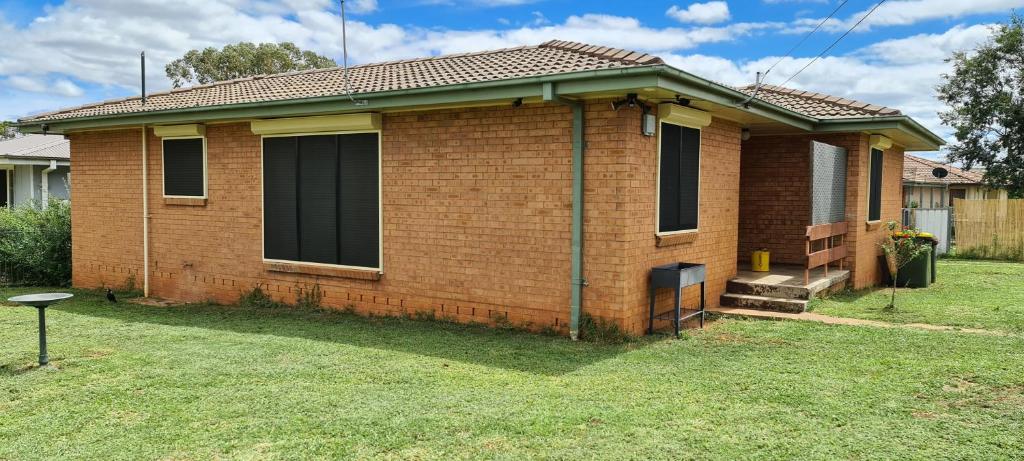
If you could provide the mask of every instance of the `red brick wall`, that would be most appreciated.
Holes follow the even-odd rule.
[[[70,135],[72,174],[70,178],[72,200],[72,284],[77,287],[122,287],[132,279],[141,288],[143,263],[142,242],[143,228],[140,194],[142,182],[141,171],[141,129]]]
[[[847,186],[847,218],[851,225],[849,243],[851,254],[850,261],[853,268],[852,281],[854,288],[863,288],[879,284],[883,274],[878,258],[881,253],[879,244],[887,231],[886,223],[890,221],[900,222],[901,218],[902,174],[904,160],[903,149],[895,146],[885,151],[883,163],[882,203],[881,218],[877,223],[867,224],[868,165],[870,154],[869,139],[868,135],[860,135],[859,148],[854,156],[852,151],[848,162],[849,166]]]
[[[753,251],[767,247],[771,253],[771,261],[777,263],[802,264],[805,260],[805,250],[804,235],[811,220],[810,181],[810,138],[803,136],[756,136],[742,143],[739,213],[739,262],[748,265]]]
[[[277,298],[293,303],[297,288],[319,281],[326,306],[353,307],[359,312],[390,315],[426,311],[456,320],[487,322],[500,315],[515,324],[540,328],[552,326],[564,332],[569,316],[571,196],[571,112],[566,106],[534,105],[517,108],[482,108],[389,114],[384,116],[382,137],[384,276],[376,281],[267,272],[261,259],[260,138],[251,133],[247,122],[207,126],[209,197],[205,207],[167,204],[162,197],[161,141],[150,133],[151,285],[154,296],[180,300],[234,302],[242,292],[262,283]],[[632,333],[642,331],[646,313],[647,273],[651,265],[679,259],[711,263],[708,299],[714,302],[735,270],[739,126],[717,120],[702,135],[701,229],[696,242],[667,248],[655,248],[654,219],[657,138],[641,135],[639,111],[627,109],[612,111],[605,100],[586,105],[585,216],[584,311],[616,321]],[[74,282],[76,286],[120,285],[141,266],[141,135],[138,129],[72,134],[75,233]]]
[[[740,231],[738,260],[746,262],[755,248],[768,247],[772,252],[772,261],[780,263],[804,263],[804,233],[810,222],[809,174],[810,142],[817,141],[846,148],[848,153],[847,188],[847,220],[851,225],[848,237],[849,262],[853,271],[853,285],[857,288],[873,285],[882,280],[877,261],[879,242],[884,235],[884,222],[900,220],[901,208],[903,151],[895,147],[886,152],[883,167],[883,196],[881,225],[867,226],[867,193],[869,146],[869,136],[860,132],[822,135],[756,136],[743,143],[739,225]]]
[[[736,259],[738,231],[739,169],[741,127],[734,123],[717,118],[701,132],[701,182],[699,202],[699,231],[694,235],[690,235],[691,242],[658,247],[655,233],[656,223],[657,137],[631,136],[632,140],[628,145],[633,153],[630,157],[629,188],[623,192],[631,198],[623,206],[627,218],[623,237],[625,246],[624,303],[620,312],[623,328],[632,333],[641,333],[647,327],[649,307],[649,275],[651,267],[672,262],[691,262],[707,264],[706,302],[708,307],[719,306],[719,297],[725,290],[726,281],[736,275]],[[673,302],[672,290],[662,289],[658,296],[658,312],[669,310]],[[699,302],[699,288],[689,288],[684,293],[683,307],[696,307]],[[640,133],[639,116],[628,118],[628,133]]]
[[[432,310],[437,316],[466,321],[488,321],[500,314],[515,324],[563,327],[568,319],[570,195],[571,117],[567,107],[554,105],[406,113],[384,116],[382,136],[384,275],[380,281],[294,275],[265,271],[261,258],[260,138],[252,134],[247,123],[207,126],[209,198],[205,206],[168,205],[162,199],[161,140],[149,134],[152,294],[170,299],[231,302],[258,283],[266,285],[274,296],[293,303],[297,287],[320,281],[327,305],[383,315]],[[75,286],[122,285],[126,271],[141,267],[140,131],[79,133],[71,137],[74,148]]]

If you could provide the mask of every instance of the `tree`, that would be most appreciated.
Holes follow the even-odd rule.
[[[944,124],[953,128],[957,141],[949,150],[949,161],[961,161],[967,169],[979,164],[986,169],[985,180],[990,186],[1005,187],[1013,197],[1024,197],[1024,19],[1014,13],[1008,23],[994,27],[992,37],[972,53],[957,52],[947,61],[953,63],[952,74],[943,74],[945,82],[937,88],[939,99],[949,106],[950,110],[939,114]]]
[[[263,74],[271,74],[302,70],[333,67],[337,65],[333,59],[305,50],[301,50],[291,42],[254,44],[249,42],[242,42],[237,44],[224,46],[221,50],[210,47],[200,50],[190,50],[183,56],[166,65],[165,72],[175,88],[194,83],[203,84]]]
[[[892,292],[890,302],[886,309],[895,309],[895,297],[898,285],[898,274],[901,269],[916,258],[927,251],[932,246],[929,242],[922,240],[919,232],[911,228],[906,228],[892,221],[887,224],[889,232],[879,245],[883,251],[889,272],[892,278]]]
[[[14,122],[0,120],[0,140],[8,139],[13,137],[17,134],[17,130],[13,123]]]

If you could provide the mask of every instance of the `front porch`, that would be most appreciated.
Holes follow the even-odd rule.
[[[804,312],[813,297],[837,291],[853,284],[854,260],[849,236],[858,230],[847,221],[859,212],[859,189],[850,187],[860,183],[866,171],[856,166],[860,156],[851,154],[866,151],[867,137],[853,136],[759,136],[743,142],[741,156],[741,187],[739,217],[738,274],[728,282],[719,303],[724,307],[755,309],[794,313]],[[770,252],[771,268],[769,272],[750,271],[751,256],[756,251]]]
[[[850,270],[820,267],[811,270],[807,281],[805,283],[805,267],[800,265],[780,264],[771,267],[770,272],[753,272],[748,265],[740,267],[736,276],[727,283],[727,291],[721,296],[720,303],[723,307],[731,307],[777,311],[782,312],[805,312],[810,299],[839,291],[847,287],[850,277]]]

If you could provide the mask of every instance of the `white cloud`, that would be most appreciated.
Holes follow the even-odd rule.
[[[46,85],[41,79],[20,75],[14,75],[7,78],[7,84],[12,88],[24,91],[38,93],[44,93],[48,91]]]
[[[686,23],[712,24],[726,21],[730,19],[730,14],[727,2],[723,1],[712,1],[705,3],[694,3],[685,8],[681,8],[673,4],[666,12],[666,15],[681,22]]]
[[[84,91],[71,81],[65,78],[59,78],[55,80],[50,79],[42,75],[12,75],[6,79],[7,86],[12,89],[33,93],[42,93],[66,97],[76,97],[84,95]]]
[[[346,4],[346,12],[350,11],[357,14],[362,14],[374,12],[378,9],[378,4],[377,0],[349,0]]]
[[[62,96],[73,97],[83,96],[84,92],[82,89],[68,79],[58,79],[53,84],[53,89],[55,93]]]
[[[1024,7],[1024,0],[893,0],[883,4],[855,30],[862,32],[867,31],[874,27],[889,26],[905,26],[925,21],[941,19],[956,19],[971,15],[999,13],[1009,14],[1013,8]],[[869,12],[870,7],[852,15],[845,19],[832,18],[824,24],[823,29],[829,31],[844,31],[848,29]],[[794,22],[795,26],[787,32],[794,33],[801,33],[811,30],[821,22],[823,18],[803,18]]]

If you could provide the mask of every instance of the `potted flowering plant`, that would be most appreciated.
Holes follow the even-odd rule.
[[[895,297],[898,285],[899,271],[909,263],[919,257],[927,253],[932,247],[930,234],[922,233],[910,227],[906,227],[894,222],[888,222],[888,232],[880,244],[888,270],[892,280],[892,291],[889,305],[886,309],[895,309]]]

